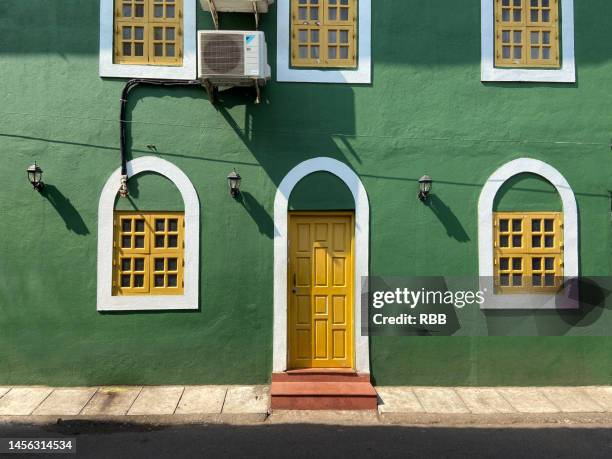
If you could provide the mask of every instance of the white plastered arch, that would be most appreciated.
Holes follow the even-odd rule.
[[[578,293],[575,286],[571,292],[570,299],[568,289],[557,295],[538,295],[532,294],[492,295],[492,280],[494,272],[493,233],[493,208],[495,197],[505,182],[516,175],[523,173],[529,173],[537,175],[547,180],[554,186],[562,201],[564,217],[564,276],[566,280],[577,278],[579,273],[578,244],[578,210],[573,190],[563,175],[553,167],[542,161],[529,158],[520,158],[505,164],[495,171],[487,180],[481,192],[478,205],[478,229],[479,275],[482,283],[491,293],[483,305],[485,309],[545,309],[574,308],[578,307]]]
[[[154,172],[162,175],[174,183],[181,195],[184,203],[184,295],[158,295],[112,296],[113,246],[113,219],[114,205],[120,182],[121,168],[114,171],[107,181],[100,196],[98,212],[97,296],[97,311],[170,310],[189,310],[198,309],[199,277],[199,243],[200,211],[198,195],[192,183],[183,171],[173,164],[163,159],[151,156],[143,156],[127,162],[128,178],[144,172]]]
[[[274,207],[274,301],[273,344],[273,372],[281,372],[287,370],[287,298],[288,232],[288,203],[292,190],[301,179],[314,172],[329,172],[343,181],[352,193],[355,203],[354,309],[355,368],[358,372],[369,373],[369,342],[367,336],[361,336],[362,318],[361,307],[363,284],[369,272],[369,204],[366,191],[361,181],[355,172],[345,164],[332,158],[318,157],[300,163],[287,174],[279,185],[275,198]]]

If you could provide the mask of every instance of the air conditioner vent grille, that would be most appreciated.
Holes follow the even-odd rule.
[[[200,36],[201,44],[201,73],[215,75],[234,75],[239,76],[244,75],[245,70],[244,65],[244,48],[243,41],[244,39],[242,34],[203,34]]]

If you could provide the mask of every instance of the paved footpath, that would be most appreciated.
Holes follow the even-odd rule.
[[[323,420],[326,414],[300,413],[284,414],[280,411],[269,418],[269,386],[123,386],[55,388],[40,386],[0,387],[0,422],[47,422],[58,419],[111,419],[123,422],[150,422],[175,423],[204,421],[209,422],[308,422],[309,418]],[[541,422],[545,420],[559,422],[572,417],[608,423],[612,423],[612,387],[540,387],[458,388],[436,387],[398,387],[378,386],[379,402],[379,415],[352,413],[347,419],[356,423],[407,422],[419,423],[452,421],[472,423],[478,420],[493,420],[498,423]],[[341,419],[334,414],[329,418],[330,422]]]

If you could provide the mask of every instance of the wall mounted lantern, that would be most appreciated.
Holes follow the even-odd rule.
[[[234,169],[227,177],[230,193],[233,198],[237,198],[240,193],[241,175]]]
[[[429,196],[432,186],[433,180],[427,175],[425,175],[419,179],[419,189],[418,198],[423,202],[427,200]]]
[[[44,184],[42,180],[43,170],[35,163],[27,168],[27,174],[29,181],[32,185],[35,190],[39,192],[44,188]]]

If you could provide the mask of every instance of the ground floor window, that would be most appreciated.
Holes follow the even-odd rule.
[[[536,292],[547,293],[553,292],[562,285],[563,273],[563,217],[561,212],[531,212],[527,213],[513,212],[495,212],[494,217],[494,236],[495,258],[494,262],[496,290],[500,293]]]
[[[114,215],[113,295],[183,295],[184,214],[180,212],[165,213],[155,212],[132,212],[116,211]]]

